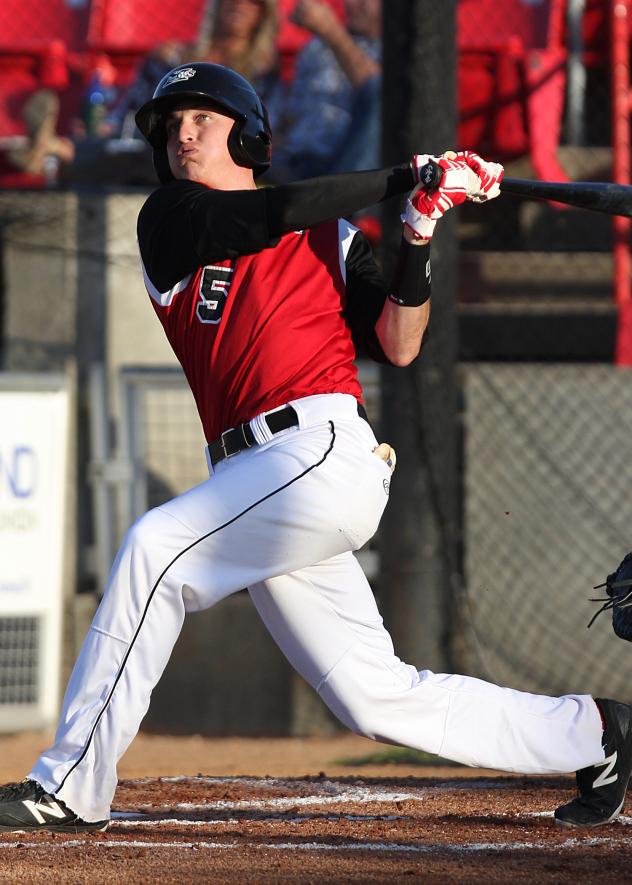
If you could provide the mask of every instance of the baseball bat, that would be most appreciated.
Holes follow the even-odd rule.
[[[550,200],[584,209],[628,217],[632,217],[632,186],[618,184],[607,182],[552,182],[504,177],[501,183],[501,193],[508,193],[532,199]],[[443,172],[436,163],[430,161],[420,169],[420,180],[426,189],[433,189],[439,185]]]

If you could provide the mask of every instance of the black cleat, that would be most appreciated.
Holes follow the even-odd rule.
[[[19,783],[9,784],[0,788],[0,832],[11,832],[31,830],[42,830],[60,832],[75,833],[106,829],[109,821],[86,822],[71,811],[55,796],[46,792],[40,784],[33,780],[28,779]]]
[[[614,821],[623,809],[626,791],[632,769],[632,708],[628,705],[607,699],[595,699],[604,721],[603,745],[606,757],[604,761],[580,770],[576,775],[579,796],[557,809],[554,814],[556,823],[567,827],[595,827]]]

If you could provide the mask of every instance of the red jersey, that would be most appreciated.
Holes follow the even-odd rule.
[[[345,305],[345,275],[344,256],[357,230],[347,223],[332,221],[307,230],[284,235],[277,244],[254,254],[221,261],[197,269],[169,290],[160,294],[146,272],[145,280],[154,307],[193,392],[208,442],[218,438],[222,431],[294,399],[316,394],[339,392],[362,398],[354,361],[356,354],[350,331],[342,315]]]
[[[152,192],[139,214],[138,236],[147,290],[169,340],[185,372],[197,404],[207,441],[214,441],[225,430],[294,399],[317,394],[348,393],[362,401],[354,360],[359,349],[377,361],[388,362],[375,333],[375,324],[383,308],[388,290],[364,235],[346,221],[334,217],[337,204],[366,205],[368,190],[379,200],[410,186],[410,168],[395,169],[336,176],[336,189],[326,188],[316,180],[265,189],[241,191],[215,191],[195,182],[177,180]],[[417,284],[415,275],[403,274],[404,285]]]

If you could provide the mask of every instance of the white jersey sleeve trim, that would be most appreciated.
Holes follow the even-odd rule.
[[[144,264],[141,259],[144,280],[147,291],[151,298],[157,303],[164,307],[170,306],[174,298],[179,292],[183,291],[191,280],[192,274],[187,275],[186,277],[177,283],[170,289],[161,293],[152,282],[148,275]]]
[[[339,219],[338,224],[339,254],[340,269],[343,280],[346,284],[346,260],[354,237],[360,230],[345,219]]]

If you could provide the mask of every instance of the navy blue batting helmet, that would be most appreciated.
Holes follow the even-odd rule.
[[[197,102],[217,108],[236,120],[228,139],[228,149],[235,163],[254,170],[255,175],[262,174],[271,164],[271,131],[266,110],[253,86],[241,75],[229,68],[216,64],[197,62],[178,66],[167,73],[159,83],[151,100],[145,103],[137,112],[135,117],[137,126],[154,150],[154,163],[160,181],[164,183],[173,179],[166,155],[166,135],[165,120],[170,111],[186,102]]]

